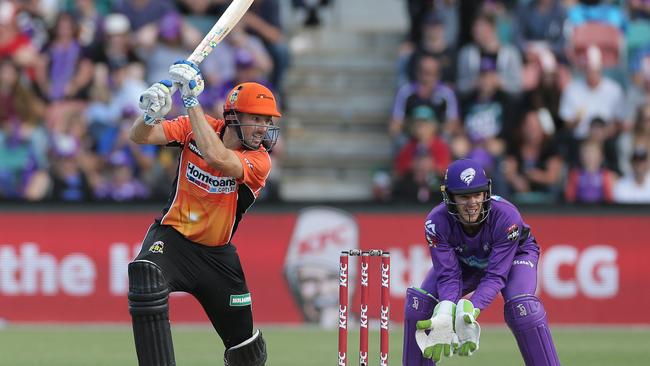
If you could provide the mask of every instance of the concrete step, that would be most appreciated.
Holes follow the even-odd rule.
[[[339,171],[341,173],[349,169],[366,169],[370,170],[379,169],[384,169],[391,166],[390,158],[383,154],[374,156],[366,154],[362,155],[354,156],[350,154],[345,155],[341,154],[336,155],[313,153],[301,153],[300,155],[293,153],[288,148],[287,156],[282,158],[278,164],[284,168],[298,170],[306,168],[330,169]]]
[[[386,55],[386,51],[382,52],[368,53],[363,50],[359,50],[346,53],[308,54],[295,55],[291,60],[293,69],[310,68],[318,68],[322,70],[334,69],[337,70],[349,70],[357,72],[365,70],[376,70],[395,69],[397,60],[397,50]]]
[[[319,153],[326,152],[332,155],[340,155],[350,153],[356,153],[363,155],[366,151],[371,155],[381,155],[384,150],[389,149],[390,143],[390,139],[386,133],[375,133],[367,131],[350,132],[328,131],[322,131],[306,129],[298,133],[294,130],[287,134],[285,144],[288,149],[298,148],[303,152],[308,152],[313,151]]]
[[[392,31],[352,31],[343,29],[323,28],[318,29],[304,29],[292,36],[289,41],[289,47],[294,55],[308,54],[313,55],[321,54],[325,55],[340,54],[350,54],[351,51],[361,53],[390,55],[395,53],[404,37],[404,33]]]
[[[294,138],[303,136],[306,132],[333,133],[357,133],[387,135],[388,120],[385,115],[375,115],[367,117],[356,118],[342,115],[306,115],[299,116],[292,114],[282,120],[282,133],[289,138]]]
[[[385,66],[372,66],[352,68],[348,68],[342,65],[339,67],[321,67],[315,66],[297,66],[292,68],[287,74],[284,82],[286,87],[294,93],[298,94],[313,90],[332,91],[337,93],[354,92],[381,92],[394,95],[397,87],[396,82],[396,70],[393,65]]]
[[[362,177],[320,176],[295,175],[287,174],[282,176],[280,188],[280,195],[284,201],[298,201],[302,202],[313,201],[366,201],[372,198],[371,178],[369,173]]]
[[[394,97],[392,94],[370,95],[363,93],[355,93],[351,95],[344,93],[324,97],[320,95],[305,95],[292,93],[288,97],[288,101],[289,107],[292,112],[305,113],[311,112],[325,114],[338,112],[346,114],[361,113],[359,114],[383,113],[385,114],[390,112],[393,102]]]

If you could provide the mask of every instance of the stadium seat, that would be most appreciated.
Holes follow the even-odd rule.
[[[623,50],[624,40],[622,33],[618,28],[604,23],[596,22],[589,22],[575,27],[572,32],[570,39],[569,55],[573,64],[580,67],[586,65],[586,54],[587,48],[591,45],[595,45],[600,48],[603,58],[603,68],[615,68],[620,65],[621,58]]]

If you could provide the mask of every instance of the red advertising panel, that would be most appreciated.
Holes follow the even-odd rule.
[[[391,253],[390,284],[390,318],[398,323],[403,317],[403,296],[408,286],[419,285],[431,266],[428,247],[423,238],[423,220],[426,213],[347,213],[339,210],[320,207],[293,213],[248,213],[239,228],[235,240],[252,294],[255,320],[262,323],[318,323],[327,327],[336,327],[338,320],[338,267],[340,250],[354,248],[387,250]],[[49,212],[45,213],[0,213],[0,318],[12,322],[129,322],[126,294],[128,288],[127,265],[140,249],[140,242],[156,213],[85,213]],[[538,295],[543,299],[551,323],[613,324],[650,323],[650,313],[641,311],[632,315],[623,311],[631,303],[641,309],[650,308],[649,272],[646,258],[650,257],[650,216],[580,216],[524,215],[542,248],[542,256],[538,265]],[[199,305],[191,296],[180,294],[172,297],[172,319],[176,322],[208,321]],[[377,320],[380,314],[380,261],[371,259],[369,274],[369,318]],[[358,317],[359,262],[354,257],[349,260],[350,317]],[[482,323],[502,323],[503,302],[500,298],[481,315]]]

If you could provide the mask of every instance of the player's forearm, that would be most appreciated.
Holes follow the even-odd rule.
[[[470,300],[477,308],[484,309],[492,303],[496,296],[505,286],[505,277],[492,273],[488,270],[483,278],[482,278]]]
[[[227,149],[223,144],[218,135],[208,123],[201,105],[197,105],[188,109],[188,115],[192,126],[192,130],[194,134],[194,138],[205,161],[209,164],[218,167],[226,160]]]
[[[142,116],[139,116],[134,122],[129,132],[129,139],[134,142],[139,144],[143,144],[147,143],[149,135],[151,134],[153,130],[152,126],[146,125]]]

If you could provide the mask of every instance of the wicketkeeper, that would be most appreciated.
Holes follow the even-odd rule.
[[[265,344],[260,330],[253,330],[251,298],[237,251],[231,241],[242,217],[255,201],[264,185],[271,168],[269,152],[277,140],[279,129],[274,118],[280,117],[273,94],[265,87],[256,83],[242,83],[230,91],[224,105],[224,120],[218,120],[205,114],[197,99],[204,86],[200,70],[194,63],[183,59],[170,67],[170,79],[155,83],[140,96],[140,106],[145,115],[136,119],[130,131],[130,137],[135,143],[173,146],[181,149],[178,171],[171,195],[162,215],[148,229],[139,255],[129,266],[129,304],[139,365],[175,365],[168,311],[169,292],[182,291],[192,294],[201,304],[226,347],[224,363],[231,366],[264,366],[267,356]],[[172,106],[171,88],[175,84],[179,87],[187,114],[172,120],[164,120]]]
[[[456,353],[462,356],[470,356],[479,349],[480,327],[477,319],[481,311],[487,308],[500,291],[505,301],[504,310],[505,320],[515,337],[526,366],[555,366],[560,365],[542,303],[535,294],[537,282],[537,266],[540,249],[526,224],[515,206],[501,197],[491,195],[491,183],[480,164],[470,159],[462,159],[454,162],[447,169],[442,190],[444,202],[434,208],[427,216],[424,227],[426,239],[429,245],[433,266],[420,288],[409,288],[406,293],[403,356],[403,366],[430,366]],[[462,298],[474,290],[469,299]]]

